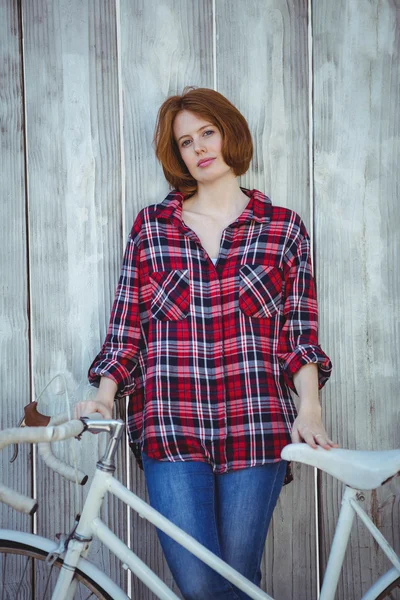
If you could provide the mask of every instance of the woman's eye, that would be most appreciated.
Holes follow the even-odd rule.
[[[209,133],[212,134],[215,132],[212,130],[206,130],[203,134],[204,135]],[[186,140],[182,143],[182,147],[185,147],[187,145],[186,142],[190,142],[190,140]],[[208,135],[205,137],[209,137]]]

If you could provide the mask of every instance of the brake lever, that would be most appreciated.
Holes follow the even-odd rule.
[[[14,448],[14,450],[11,460],[10,458],[10,463],[13,463],[16,459],[18,455],[18,448],[19,450],[18,444],[13,444]],[[18,427],[25,427],[26,425],[25,418],[25,414],[20,420],[17,426]]]

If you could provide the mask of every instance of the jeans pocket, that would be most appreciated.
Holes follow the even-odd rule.
[[[190,278],[188,269],[181,269],[183,270],[156,271],[150,274],[150,278],[152,287],[151,313],[157,320],[166,321],[172,321],[185,319],[188,316],[190,308]]]
[[[239,272],[240,277],[239,288],[239,306],[243,313],[254,318],[271,318],[280,312],[282,300],[282,271],[278,267],[269,265],[259,265],[255,266],[247,265],[241,265]]]

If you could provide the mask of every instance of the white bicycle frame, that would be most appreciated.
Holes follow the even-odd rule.
[[[145,518],[245,593],[254,600],[274,600],[259,588],[133,493],[113,477],[115,454],[124,429],[121,421],[93,421],[82,419],[90,430],[97,432],[108,431],[111,435],[106,453],[99,462],[85,502],[81,516],[64,552],[59,550],[64,559],[53,595],[53,600],[72,600],[74,596],[75,584],[73,580],[75,568],[80,567],[87,572],[89,563],[85,560],[93,537],[98,538],[116,556],[121,560],[124,567],[130,569],[160,600],[179,600],[169,587],[102,522],[99,516],[102,503],[107,492],[113,494],[138,513],[141,517]],[[359,516],[394,566],[373,584],[361,600],[373,600],[382,591],[400,576],[400,559],[356,500],[363,500],[363,493],[345,485],[341,508],[320,596],[320,600],[333,600],[339,577],[355,514]],[[111,580],[93,566],[92,570],[97,571],[94,580],[110,589]],[[113,583],[112,597],[116,600],[127,600],[127,595]],[[46,439],[65,439],[60,433],[59,437],[53,437],[57,428],[50,432],[48,428],[43,428],[48,435]],[[20,532],[19,536],[21,543],[35,537]],[[57,546],[53,545],[51,554],[56,554]],[[47,540],[40,538],[41,542],[52,544]],[[15,536],[15,532],[4,532]],[[63,473],[58,466],[58,472]]]
[[[356,500],[364,500],[362,492],[349,487],[345,486],[341,507],[330,552],[327,566],[324,577],[320,595],[320,600],[334,600],[338,581],[350,535],[353,522],[356,514],[358,515],[394,566],[393,568],[386,573],[373,584],[362,598],[362,600],[374,600],[378,594],[400,576],[400,560],[390,545]]]
[[[110,492],[176,541],[240,589],[256,600],[275,600],[264,592],[189,535],[171,522],[125,487],[109,473],[97,470],[92,483],[76,532],[76,537],[81,537],[80,541],[76,540],[71,541],[64,560],[69,566],[77,566],[83,544],[94,536],[107,546],[118,558],[162,600],[178,600],[177,596],[101,521],[98,515],[105,493]],[[357,499],[363,500],[361,492],[346,486],[344,492],[339,516],[320,595],[320,600],[334,600],[338,581],[354,518],[357,513],[394,566],[391,570],[374,583],[361,600],[373,599],[400,575],[400,560],[390,545],[358,503]],[[69,569],[62,569],[53,598],[64,598],[74,573]]]
[[[100,470],[96,470],[74,537],[69,544],[64,559],[67,568],[61,568],[53,598],[58,600],[68,598],[67,592],[73,577],[73,568],[78,566],[80,556],[86,556],[90,540],[94,537],[98,539],[116,556],[150,589],[162,600],[179,600],[178,596],[106,526],[99,517],[100,508],[106,492],[110,492],[172,538],[255,600],[273,600],[271,597],[206,548],[191,536],[186,533],[137,496],[131,492],[109,473]],[[123,594],[119,597],[126,599],[127,595]]]

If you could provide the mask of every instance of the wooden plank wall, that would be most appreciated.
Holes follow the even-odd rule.
[[[250,169],[241,179],[246,187],[264,190],[275,204],[290,207],[302,216],[307,228],[311,233],[311,209],[309,183],[308,70],[307,0],[295,0],[288,2],[273,1],[265,3],[254,0],[246,2],[245,23],[243,19],[243,3],[239,0],[225,0],[217,3],[216,25],[218,34],[217,47],[217,89],[227,96],[247,118],[256,149]],[[300,465],[294,465],[295,482],[284,488],[280,496],[270,529],[262,565],[262,587],[276,598],[298,598],[299,589],[304,598],[316,598],[315,506],[313,470]],[[282,564],[289,565],[282,577]],[[288,568],[291,563],[295,568]]]
[[[255,142],[254,160],[241,185],[262,189],[275,204],[290,207],[301,215],[313,239],[313,258],[320,310],[320,343],[334,363],[333,376],[321,394],[328,431],[346,448],[399,448],[397,385],[399,369],[399,214],[396,191],[399,156],[399,4],[393,1],[311,2],[304,0],[197,0],[140,0],[92,1],[0,0],[1,160],[6,177],[2,177],[1,262],[3,288],[0,321],[3,393],[1,427],[15,425],[29,397],[33,400],[57,372],[64,373],[71,403],[87,395],[86,372],[105,335],[126,239],[137,212],[147,204],[161,201],[169,190],[151,147],[157,110],[164,99],[190,85],[214,88],[227,96],[246,116]],[[262,588],[278,598],[305,600],[316,597],[318,549],[323,573],[342,486],[320,475],[315,499],[313,469],[294,465],[295,482],[282,490],[264,553]],[[74,486],[60,480],[39,463],[33,473],[28,449],[23,449],[12,469],[2,455],[2,479],[17,490],[31,493],[33,478],[41,501],[53,490],[59,510],[54,513],[41,506],[35,526],[45,536],[69,528],[84,490],[75,498]],[[131,533],[131,546],[179,595],[162,553],[154,527],[110,499],[103,514],[123,540]],[[359,596],[387,564],[359,526],[355,526],[337,597],[344,600]],[[399,502],[392,484],[366,497],[366,506],[380,528],[399,551]],[[156,598],[134,577],[129,578],[109,554],[94,545],[92,557],[138,599]],[[117,473],[142,498],[148,499],[143,473],[123,447]],[[48,415],[65,411],[66,394],[64,382],[57,378],[41,396],[41,407]],[[93,472],[92,458],[104,444],[99,438],[74,447],[81,465]],[[31,530],[34,523],[1,506],[1,525]],[[316,539],[316,499],[321,533]],[[63,457],[74,448],[62,448]]]
[[[25,155],[23,89],[23,64],[22,57],[20,12],[16,3],[0,3],[0,154],[3,174],[0,178],[1,213],[0,224],[0,370],[0,379],[2,383],[2,396],[0,412],[0,428],[15,427],[23,414],[23,408],[30,400],[30,377],[29,356],[30,352],[28,299],[29,295],[27,253]],[[9,465],[14,449],[9,448],[1,453],[1,479],[2,483],[27,495],[32,496],[32,451],[30,447],[24,446],[19,449],[19,459]],[[30,531],[31,518],[2,505],[0,511],[0,527]],[[24,566],[18,559],[8,560],[5,578],[5,595],[15,593],[15,583],[21,575]],[[21,600],[28,596],[28,589],[21,589]],[[2,559],[0,559],[0,573],[4,573]]]
[[[184,0],[161,2],[154,0],[121,0],[121,76],[123,95],[123,121],[126,181],[126,222],[125,237],[127,237],[137,212],[147,204],[162,201],[168,192],[160,164],[156,160],[152,143],[157,110],[166,97],[177,93],[187,85],[213,87],[213,57],[212,0],[204,0],[189,3]],[[134,551],[147,564],[181,597],[161,550],[154,526],[133,514],[132,518],[133,542]],[[132,475],[131,488],[149,503],[143,472],[137,467],[136,460],[131,455],[130,466]],[[132,581],[132,597],[147,600],[153,600],[156,596],[135,577]]]
[[[400,156],[400,72],[400,2],[340,2],[315,2],[313,6],[314,64],[314,91],[315,205],[317,264],[322,329],[326,334],[327,345],[334,351],[335,375],[325,394],[327,422],[334,436],[344,447],[376,450],[400,447],[398,380],[400,363],[397,348],[400,337],[400,280],[399,275],[400,241],[398,165]],[[364,525],[355,523],[338,595],[342,599],[360,597],[377,577],[389,567],[389,560],[375,548]],[[364,507],[389,541],[400,552],[399,494],[393,482],[372,493],[365,494]],[[321,510],[321,558],[324,567],[332,536],[342,485],[323,475],[320,480]]]

